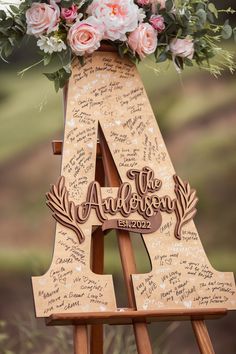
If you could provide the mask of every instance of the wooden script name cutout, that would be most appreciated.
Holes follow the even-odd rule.
[[[99,275],[92,272],[90,266],[92,230],[101,224],[104,229],[122,229],[142,234],[152,265],[152,271],[147,274],[132,274],[137,310],[145,310],[197,308],[236,308],[235,284],[233,274],[214,271],[207,258],[192,219],[196,211],[196,195],[189,185],[176,176],[145,91],[135,66],[127,60],[120,59],[116,53],[106,53],[98,52],[87,58],[83,67],[75,60],[73,64],[73,72],[69,85],[61,174],[60,178],[47,195],[47,202],[57,222],[54,254],[50,268],[46,274],[32,279],[36,311],[37,317],[46,317],[54,313],[63,313],[113,311],[117,310],[113,284],[112,275]],[[96,149],[99,123],[103,132],[122,182],[119,188],[101,187],[95,178]]]

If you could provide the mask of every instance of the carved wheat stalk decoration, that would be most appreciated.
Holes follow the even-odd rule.
[[[177,198],[176,201],[175,208],[175,212],[177,220],[175,228],[175,237],[179,239],[181,239],[181,230],[183,226],[187,223],[193,218],[197,211],[195,207],[197,203],[198,200],[196,196],[196,191],[191,189],[189,183],[185,182],[182,181],[181,178],[176,175],[174,176],[173,176],[175,183],[175,193]]]
[[[49,193],[46,194],[47,201],[46,203],[53,212],[52,214],[56,221],[69,228],[73,230],[76,234],[80,244],[84,241],[85,237],[78,224],[76,220],[77,219],[76,212],[76,207],[73,201],[69,201],[69,194],[65,186],[65,177],[61,176],[58,181],[56,185],[52,185]]]

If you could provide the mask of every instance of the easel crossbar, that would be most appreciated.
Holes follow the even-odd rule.
[[[213,308],[211,309],[173,309],[153,311],[139,311],[132,309],[125,309],[121,308],[116,311],[80,313],[67,313],[53,314],[45,320],[48,326],[59,325],[69,325],[110,324],[114,325],[121,324],[131,324],[140,322],[145,323],[161,321],[177,321],[194,320],[217,319],[222,317],[227,314],[227,309],[222,308],[218,309]]]

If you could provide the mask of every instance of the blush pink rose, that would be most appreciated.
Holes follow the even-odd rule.
[[[69,30],[67,39],[72,50],[76,55],[81,56],[87,53],[92,53],[100,47],[100,42],[103,37],[104,33],[104,29],[103,25],[99,20],[92,16],[90,16],[85,20],[76,22]]]
[[[165,30],[164,18],[160,15],[152,15],[149,21],[150,23],[156,31],[160,33]]]
[[[77,13],[78,7],[74,4],[69,8],[61,8],[61,18],[65,20],[66,20],[67,23],[72,23],[77,17]]]
[[[193,40],[188,38],[182,39],[181,39],[176,38],[171,41],[169,46],[170,50],[174,56],[178,56],[184,58],[192,59],[194,54],[194,47]]]
[[[104,25],[105,30],[104,35],[104,39],[108,39],[113,41],[118,40],[124,41],[127,40],[126,33],[134,31],[145,16],[143,9],[141,9],[135,4],[133,0],[93,0],[93,1],[87,10],[88,14],[93,16],[100,20]]]
[[[147,55],[152,54],[155,50],[157,46],[157,32],[150,24],[146,23],[143,23],[138,26],[138,28],[131,33],[128,38],[128,43],[129,47],[133,50],[133,52],[138,54],[141,59],[142,59]]]
[[[43,3],[32,3],[31,7],[26,11],[27,34],[36,36],[37,37],[44,33],[49,33],[58,29],[58,25],[60,12],[59,8],[53,1],[50,5]]]

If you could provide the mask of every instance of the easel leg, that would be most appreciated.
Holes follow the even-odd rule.
[[[92,269],[95,273],[102,274],[103,274],[104,262],[104,237],[101,228],[99,228],[93,233],[92,242]],[[91,354],[103,354],[103,327],[102,323],[97,325],[92,325],[91,328],[90,351]],[[93,256],[96,255],[96,257]]]
[[[191,322],[200,351],[201,354],[215,354],[210,337],[204,320],[192,320]]]
[[[117,234],[119,247],[121,258],[122,265],[124,276],[128,297],[129,306],[135,308],[136,306],[132,283],[131,274],[136,273],[136,266],[132,246],[130,236],[128,232],[124,231],[119,231],[118,229]],[[136,342],[137,348],[139,354],[152,354],[152,350],[149,336],[146,323],[134,323],[133,325]]]
[[[104,274],[104,236],[100,227],[93,233],[92,242],[92,269],[95,273],[100,274]],[[91,354],[103,354],[103,325],[91,325],[90,351]],[[105,178],[103,165],[101,158],[97,158],[96,163],[96,175],[95,177],[102,187],[104,185]]]
[[[131,277],[131,273],[132,274],[136,273],[136,267],[130,236],[128,232],[124,231],[117,230],[117,234],[120,253],[126,287],[128,295],[129,307],[136,307]],[[115,187],[119,187],[121,182],[108,147],[104,136],[100,126],[99,128],[99,136],[102,155],[105,174],[107,178],[109,186]],[[137,349],[139,354],[152,354],[152,350],[151,346],[148,332],[147,327],[145,323],[135,323],[133,324],[136,341]]]
[[[89,354],[88,345],[88,339],[87,326],[85,325],[77,325],[79,326],[74,326],[74,354]]]

